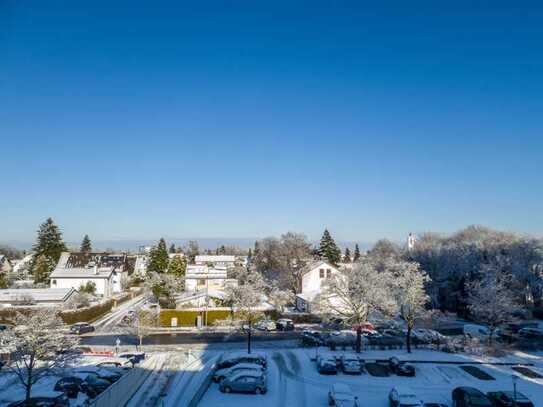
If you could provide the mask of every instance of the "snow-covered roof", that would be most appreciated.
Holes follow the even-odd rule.
[[[198,263],[213,262],[211,263],[220,262],[235,262],[236,260],[236,256],[232,255],[199,255],[195,257],[195,262]]]
[[[45,289],[0,289],[0,303],[8,303],[25,302],[31,298],[33,302],[66,302],[72,294],[76,291],[74,288],[47,288]]]
[[[338,269],[334,266],[327,262],[323,260],[317,260],[306,265],[304,268],[303,274],[307,274],[307,273],[316,269],[317,268],[319,268],[324,265],[325,266],[336,271],[338,271]]]
[[[192,266],[188,266],[185,275],[185,279],[227,279],[227,269],[223,267],[222,268],[218,267],[211,268],[206,266],[196,266],[190,265]]]
[[[107,267],[109,268],[100,268],[95,270],[94,268],[77,268],[61,269],[57,268],[51,273],[50,278],[52,279],[73,278],[96,279],[109,279],[114,271],[113,268]]]

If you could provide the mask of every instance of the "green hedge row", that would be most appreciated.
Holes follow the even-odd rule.
[[[114,304],[114,300],[110,299],[99,304],[92,306],[78,309],[74,310],[62,311],[58,314],[61,318],[66,324],[71,325],[78,322],[90,322],[98,318],[112,309]]]

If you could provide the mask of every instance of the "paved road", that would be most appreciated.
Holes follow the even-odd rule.
[[[246,336],[241,334],[207,333],[171,333],[169,334],[157,334],[146,337],[143,341],[143,345],[167,345],[188,344],[211,343],[231,343],[246,342]],[[97,345],[114,346],[118,337],[123,345],[134,345],[139,344],[138,338],[130,335],[120,335],[110,334],[96,335],[89,336],[82,336],[79,344],[90,346]],[[287,340],[298,339],[299,332],[274,332],[272,333],[259,333],[252,336],[252,340],[256,342],[264,341]]]
[[[125,302],[121,304],[116,308],[106,315],[93,323],[93,325],[98,332],[110,332],[118,326],[122,319],[128,312],[128,311],[136,308],[144,304],[147,299],[143,296],[139,296]]]

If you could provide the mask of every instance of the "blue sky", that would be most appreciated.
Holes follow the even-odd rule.
[[[0,202],[0,240],[33,241],[38,224],[51,215],[71,241],[87,233],[94,239],[177,237],[261,237],[295,229],[317,239],[325,226],[340,240],[373,241],[381,236],[401,240],[410,231],[452,231],[472,223],[542,235],[543,169],[543,7],[535,2],[389,2],[386,7],[366,2],[253,2],[26,1],[0,0],[0,118],[2,198]]]

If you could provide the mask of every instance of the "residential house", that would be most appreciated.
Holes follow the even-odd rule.
[[[55,306],[62,305],[68,301],[77,291],[72,288],[57,288],[35,289],[22,289],[0,289],[0,307],[25,306],[35,306],[39,305],[44,306]]]
[[[96,286],[96,293],[101,296],[108,297],[115,293],[122,292],[122,283],[133,273],[136,259],[132,256],[130,257],[124,253],[119,254],[101,253],[70,253],[66,252],[62,254],[56,267],[50,275],[50,288],[71,288],[78,289],[89,282],[93,282]]]
[[[194,292],[204,290],[223,290],[230,285],[237,285],[237,279],[228,279],[227,267],[211,267],[203,265],[188,265],[185,275],[185,291],[190,292]]]
[[[305,267],[305,270],[302,276],[302,283],[301,292],[296,295],[295,300],[295,305],[298,310],[304,312],[311,312],[311,303],[315,298],[319,294],[322,292],[323,284],[334,275],[339,272],[338,268],[331,265],[325,261],[320,260],[309,264]]]
[[[199,266],[203,266],[210,265],[217,267],[225,267],[230,268],[235,266],[238,262],[237,256],[231,255],[199,255],[195,257],[195,265]]]

